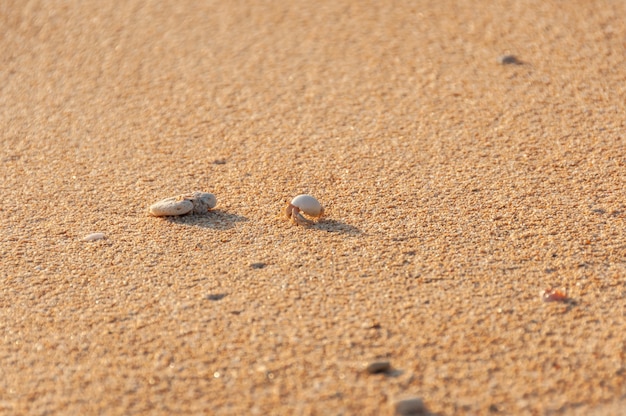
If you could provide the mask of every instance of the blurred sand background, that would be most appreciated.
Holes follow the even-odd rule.
[[[626,2],[620,0],[372,1],[193,1],[0,0],[0,169],[2,190],[0,244],[0,414],[68,414],[365,415],[392,414],[395,400],[416,395],[436,415],[626,415]],[[218,208],[207,215],[160,219],[147,216],[147,207],[159,199],[195,190],[214,192],[218,198]],[[310,192],[326,206],[327,218],[308,230],[280,218],[284,199]],[[543,303],[539,294],[549,286],[567,291],[568,302]],[[380,359],[392,362],[390,374],[367,374],[363,366]],[[93,231],[106,234],[103,240],[83,243],[82,238]],[[521,64],[497,63],[503,54],[515,54]]]

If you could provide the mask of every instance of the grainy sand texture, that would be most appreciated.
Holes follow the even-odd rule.
[[[626,415],[626,2],[619,0],[372,1],[338,0],[197,1],[0,0],[0,415],[393,415],[398,399],[421,397],[427,415]],[[158,200],[194,191],[215,193],[218,206],[204,214],[157,218],[148,215],[148,207]],[[299,194],[312,194],[324,205],[325,215],[314,226],[302,227],[282,217],[284,202]],[[541,300],[550,288],[554,302]]]

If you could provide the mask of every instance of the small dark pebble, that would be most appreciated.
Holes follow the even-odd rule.
[[[252,263],[251,266],[254,269],[261,269],[265,267],[266,267],[266,263],[260,262],[256,263]]]
[[[395,415],[400,416],[414,416],[427,415],[428,412],[421,398],[416,397],[400,400],[395,402]]]
[[[506,65],[520,65],[523,63],[519,60],[518,60],[516,56],[512,55],[500,55],[497,60],[499,64]]]
[[[226,297],[228,295],[224,294],[210,294],[206,296],[206,298],[207,300],[216,301],[220,300]]]
[[[213,161],[213,164],[221,165],[226,164],[226,159],[217,159]]]
[[[389,361],[377,361],[371,363],[367,366],[366,371],[371,374],[378,374],[387,372],[391,369],[391,365]]]

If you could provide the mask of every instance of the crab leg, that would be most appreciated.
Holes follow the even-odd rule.
[[[300,213],[300,209],[296,207],[293,207],[292,210],[291,214],[291,218],[298,224],[303,226],[314,225],[313,221],[310,220],[306,218]]]

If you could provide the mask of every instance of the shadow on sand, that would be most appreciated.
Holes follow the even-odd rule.
[[[233,228],[237,222],[244,222],[249,220],[246,217],[218,210],[212,210],[207,213],[202,215],[187,215],[176,217],[165,217],[165,220],[172,223],[205,228],[210,228],[218,230],[225,230]]]
[[[352,235],[354,236],[364,234],[359,228],[339,221],[327,219],[323,219],[315,224],[311,228],[323,231],[348,235]]]

